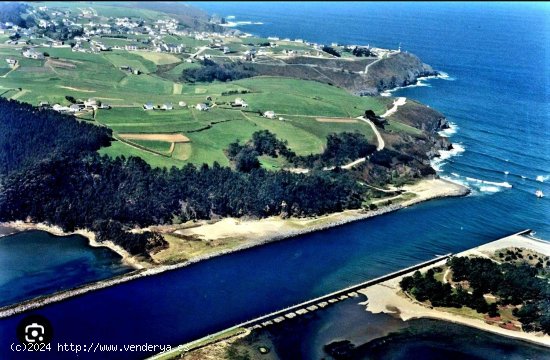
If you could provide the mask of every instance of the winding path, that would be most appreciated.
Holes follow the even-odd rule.
[[[382,151],[385,147],[385,143],[383,138],[381,134],[375,124],[371,121],[363,116],[359,116],[357,119],[366,123],[370,126],[374,133],[377,139],[377,147],[376,151]],[[387,110],[381,117],[385,118],[392,115],[397,111],[399,106],[402,106],[406,104],[406,97],[399,97],[394,100],[393,107]],[[340,167],[343,169],[349,169],[353,167],[358,164],[365,162],[367,158],[360,158]],[[285,170],[293,172],[305,173],[309,172],[309,169],[303,169],[294,168]],[[335,166],[322,168],[326,171],[333,170]],[[279,114],[282,115],[292,115],[290,114]],[[319,117],[317,116],[309,116],[312,117]]]
[[[377,146],[377,151],[384,149],[385,145],[384,141],[380,133],[373,122],[371,121],[362,116],[360,116],[356,118],[368,124],[369,124],[375,134],[377,138],[378,145]]]

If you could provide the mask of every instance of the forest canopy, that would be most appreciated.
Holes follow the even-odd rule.
[[[0,222],[29,219],[35,222],[45,222],[57,225],[69,232],[77,228],[88,228],[97,232],[99,240],[110,239],[127,249],[130,253],[146,255],[167,245],[159,234],[145,232],[137,235],[128,231],[135,227],[224,216],[240,217],[244,216],[263,217],[275,215],[288,216],[305,216],[318,215],[361,207],[364,192],[352,176],[345,173],[320,171],[305,175],[282,171],[274,172],[254,167],[248,172],[237,172],[216,163],[199,167],[189,164],[180,169],[152,168],[141,158],[100,156],[96,150],[111,143],[111,130],[76,120],[74,117],[11,100],[0,99]],[[257,139],[259,147],[269,152],[269,144],[261,141],[261,136]]]

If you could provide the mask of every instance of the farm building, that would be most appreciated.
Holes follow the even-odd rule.
[[[23,51],[22,55],[26,58],[34,59],[41,60],[39,59],[44,59],[44,54],[36,51],[37,50],[32,49],[28,49],[28,50]]]
[[[10,67],[15,67],[16,63],[17,65],[17,60],[9,58],[7,58],[6,61]]]
[[[198,103],[200,104],[197,104],[195,108],[200,111],[207,111],[209,109],[207,105],[203,103]]]
[[[241,98],[236,98],[232,104],[231,102],[231,106],[236,107],[244,107],[242,108],[248,107],[248,104]]]
[[[163,110],[172,110],[173,108],[173,107],[172,103],[166,103],[162,105],[161,108]]]
[[[84,101],[84,104],[85,108],[93,108],[98,106],[97,101],[94,99],[90,98],[90,99]]]
[[[264,112],[263,116],[270,119],[274,119],[276,116],[274,112],[275,111],[268,111]]]
[[[187,106],[186,102],[182,101],[181,101],[177,104],[181,107],[186,107]]]
[[[83,109],[82,105],[78,104],[72,104],[71,106],[70,104],[69,111],[73,112],[77,112]]]
[[[147,103],[143,105],[143,109],[147,111],[148,110],[153,110],[154,108],[153,104],[150,102]]]

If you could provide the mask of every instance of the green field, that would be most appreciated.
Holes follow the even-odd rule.
[[[170,142],[151,140],[137,140],[133,139],[135,140],[131,140],[131,142],[152,150],[157,152],[169,155],[170,153],[171,144]]]
[[[139,156],[153,166],[182,166],[188,163],[200,164],[218,162],[224,165],[230,164],[223,151],[235,140],[247,142],[255,131],[267,129],[288,142],[289,147],[301,156],[323,151],[327,135],[334,132],[359,131],[374,142],[374,135],[368,124],[352,121],[367,109],[372,109],[378,114],[385,112],[392,99],[380,97],[356,97],[339,88],[317,82],[277,77],[256,77],[225,83],[220,82],[193,84],[175,83],[184,69],[200,66],[183,62],[179,55],[148,52],[130,52],[119,50],[95,54],[74,52],[66,48],[42,48],[50,54],[50,61],[23,59],[18,48],[3,45],[0,49],[0,59],[11,57],[20,60],[20,68],[0,78],[0,94],[36,105],[41,101],[69,105],[66,96],[72,96],[78,99],[96,98],[113,106],[111,110],[99,110],[94,121],[110,128],[116,133],[180,133],[190,138],[190,143],[176,143],[173,148],[170,142],[145,140],[117,141],[99,152],[111,156]],[[419,135],[419,130],[392,120],[388,130]],[[171,111],[153,110],[144,112],[142,105],[150,101],[156,106],[171,102],[175,108]],[[267,168],[279,168],[284,165],[282,159],[262,158],[261,163]],[[250,106],[243,111],[229,106],[236,97],[243,97]],[[211,97],[210,104],[218,104],[205,113],[193,108],[198,103],[207,102],[207,97]],[[125,65],[142,70],[144,74],[134,75],[118,69]],[[273,110],[277,115],[277,119],[266,119],[258,113]],[[178,107],[179,101],[185,101],[190,108]],[[234,95],[221,95],[230,91],[239,91]],[[92,119],[91,114],[83,114],[81,118]],[[0,68],[0,77],[5,71],[3,63]],[[322,123],[316,118],[324,118]]]

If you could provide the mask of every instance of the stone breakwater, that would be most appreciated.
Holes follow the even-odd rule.
[[[58,302],[93,291],[105,288],[129,281],[135,280],[147,276],[157,275],[164,272],[178,269],[184,267],[219,256],[224,255],[251,248],[257,246],[331,228],[344,225],[351,222],[362,220],[392,212],[402,209],[414,204],[433,199],[462,196],[468,195],[471,191],[465,187],[458,187],[455,183],[455,188],[446,192],[442,192],[430,197],[425,197],[411,200],[401,204],[392,204],[372,211],[354,210],[347,213],[345,218],[297,230],[288,230],[274,236],[269,236],[261,237],[257,240],[252,242],[248,242],[234,248],[223,250],[202,256],[197,257],[181,263],[170,265],[161,265],[156,267],[145,269],[141,269],[116,277],[107,280],[103,280],[71,289],[48,295],[43,296],[0,308],[0,318],[9,317],[30,310],[42,307],[46,305]]]

